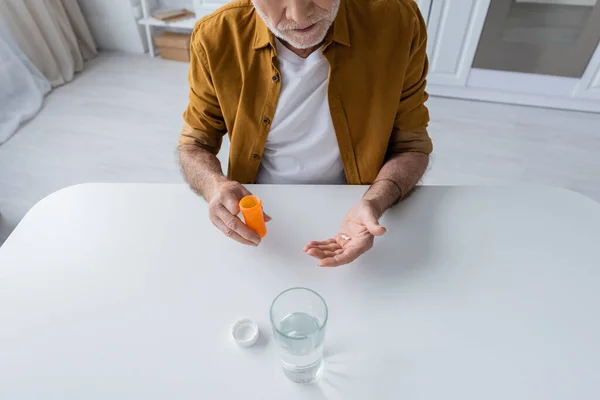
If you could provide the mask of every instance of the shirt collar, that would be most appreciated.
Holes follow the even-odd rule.
[[[344,45],[350,47],[351,45],[347,17],[346,4],[346,0],[341,0],[339,10],[333,25],[333,29],[332,40],[336,42]]]
[[[270,44],[275,49],[275,40],[274,35],[270,32],[268,28],[256,11],[254,12],[256,21],[255,26],[255,35],[253,49],[260,49],[265,47]]]
[[[339,10],[333,25],[332,33],[327,35],[326,42],[334,41],[349,47],[351,45],[350,40],[347,17],[345,0],[341,0]],[[270,44],[275,50],[275,38],[259,15],[255,12],[256,23],[255,26],[255,35],[253,48],[258,49],[263,48]]]

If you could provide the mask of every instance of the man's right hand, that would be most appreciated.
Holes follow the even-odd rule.
[[[209,215],[212,223],[227,236],[245,245],[256,246],[261,242],[260,236],[245,225],[237,215],[240,213],[239,201],[244,197],[251,194],[245,187],[237,182],[230,181],[226,179],[222,179],[215,183],[214,187],[207,194],[207,199],[209,206]],[[265,214],[265,221],[269,221],[270,217]]]

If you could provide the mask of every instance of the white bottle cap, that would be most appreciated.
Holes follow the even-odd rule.
[[[250,347],[254,345],[258,339],[259,335],[259,330],[258,326],[255,322],[248,318],[244,318],[235,322],[232,328],[232,335],[237,344],[242,347]]]

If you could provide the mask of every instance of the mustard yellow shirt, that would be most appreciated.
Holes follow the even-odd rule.
[[[342,0],[338,14],[321,50],[330,64],[328,102],[348,184],[368,184],[374,180],[388,156],[400,152],[432,152],[432,144],[426,129],[430,118],[425,103],[428,96],[425,90],[428,65],[426,53],[426,26],[416,4],[413,0]],[[189,72],[190,100],[184,115],[185,124],[178,145],[196,145],[217,155],[225,134],[229,134],[230,146],[228,178],[244,184],[255,181],[279,97],[281,83],[275,39],[255,10],[250,0],[240,0],[229,4],[197,22],[191,40],[191,59]]]

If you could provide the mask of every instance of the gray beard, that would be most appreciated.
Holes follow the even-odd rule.
[[[298,49],[308,49],[318,45],[323,42],[328,30],[331,26],[339,10],[341,0],[333,0],[333,7],[332,5],[333,16],[327,30],[325,30],[321,37],[317,37],[318,40],[315,40],[315,43],[299,43],[289,38],[282,32],[275,27],[272,22],[267,16],[265,12],[258,7],[257,6],[254,0],[252,0],[255,10],[273,35],[281,40],[286,42],[292,46]]]

